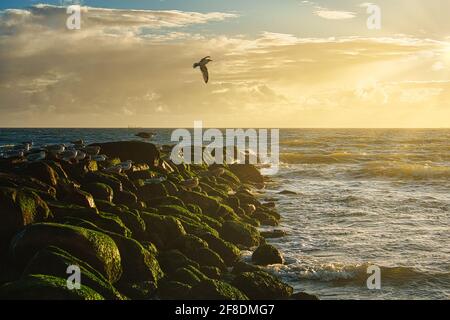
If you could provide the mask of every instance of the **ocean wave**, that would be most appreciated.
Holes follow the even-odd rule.
[[[377,162],[368,164],[361,170],[359,171],[358,175],[372,177],[381,177],[396,178],[420,180],[425,180],[429,179],[434,180],[446,180],[450,179],[450,166],[439,166],[424,164],[416,164],[397,162]]]
[[[362,264],[353,264],[349,265],[343,264],[323,264],[315,266],[304,266],[300,264],[296,264],[288,265],[283,268],[279,266],[272,266],[271,271],[279,274],[283,277],[292,278],[293,276],[298,280],[310,280],[326,282],[352,283],[365,284],[370,275],[367,271],[369,266],[374,265],[369,263]],[[411,267],[405,267],[401,266],[393,267],[380,266],[382,283],[405,283],[413,281],[430,281],[446,283],[450,284],[450,273],[432,273],[425,271],[421,271]]]
[[[281,153],[280,156],[281,161],[286,163],[293,164],[326,164],[345,163],[361,161],[367,155],[363,154],[356,154],[345,152],[335,152],[337,153],[325,154],[315,154],[293,153]]]

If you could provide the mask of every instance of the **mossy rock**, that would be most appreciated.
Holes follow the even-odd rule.
[[[204,182],[200,182],[199,187],[210,196],[219,197],[223,199],[227,197],[227,193],[219,189],[215,188],[209,184]]]
[[[178,250],[170,250],[159,253],[158,260],[161,266],[165,273],[174,273],[177,269],[185,267],[193,266],[197,269],[200,267],[198,263],[190,259],[185,255]]]
[[[199,300],[248,300],[247,296],[242,292],[238,289],[231,285],[227,283],[217,280],[208,279],[202,281],[191,289],[190,294],[190,299]]]
[[[240,250],[236,246],[231,243],[224,240],[210,233],[206,233],[200,236],[202,239],[207,242],[209,248],[215,251],[223,260],[228,266],[232,265],[239,259],[240,255]]]
[[[178,193],[178,197],[183,200],[185,204],[191,204],[198,205],[202,210],[203,214],[210,216],[214,218],[218,218],[217,213],[220,204],[218,199],[198,192],[186,191],[181,191]]]
[[[222,258],[215,252],[212,250],[208,248],[199,248],[189,256],[190,258],[199,263],[199,265],[204,266],[210,266],[219,268],[222,272],[226,270],[226,265]]]
[[[81,275],[81,283],[91,288],[108,300],[120,300],[124,298],[121,295],[101,274],[86,263],[79,259],[71,255],[67,252],[59,248],[51,246],[40,251],[31,259],[24,272],[24,276],[35,274],[49,275],[62,278],[67,278],[68,274],[66,272],[69,266],[77,265],[80,269]]]
[[[268,244],[262,244],[264,245],[260,245],[253,253],[252,256],[252,260],[255,264],[264,266],[272,264],[282,264],[284,263],[284,259],[282,255],[278,249],[272,245]]]
[[[269,300],[288,299],[292,295],[293,291],[292,287],[284,283],[275,277],[263,271],[257,271],[255,272],[245,272],[240,274],[233,280],[232,284],[246,294],[251,300]]]
[[[161,205],[156,208],[160,214],[172,216],[177,217],[187,217],[193,220],[200,222],[201,220],[199,216],[189,211],[189,210],[182,206],[176,205]]]
[[[249,272],[262,271],[262,268],[258,266],[253,265],[242,261],[238,261],[238,263],[237,261],[233,267],[232,272],[232,273],[237,275],[245,272]]]
[[[261,225],[268,226],[277,226],[279,225],[279,221],[273,216],[263,211],[261,211],[257,210],[252,216],[252,218],[257,219],[259,222],[260,220]]]
[[[158,289],[158,294],[159,298],[166,300],[187,300],[189,296],[192,287],[187,284],[176,281],[171,281],[167,279],[163,279],[160,283]]]
[[[66,193],[64,197],[62,199],[64,202],[83,207],[90,208],[96,208],[94,197],[89,193],[80,189],[72,189],[70,192]]]
[[[186,209],[186,206],[182,200],[177,197],[173,196],[167,196],[165,197],[157,198],[152,200],[148,203],[147,204],[151,207],[167,206],[174,205],[181,207],[185,209]]]
[[[87,191],[88,192],[96,199],[111,202],[113,201],[114,194],[113,189],[109,186],[103,183],[90,183],[83,186],[83,190]]]
[[[55,187],[57,186],[59,177],[55,170],[45,162],[39,161],[41,162],[27,163],[26,167],[20,173],[37,179],[51,186]]]
[[[26,227],[23,231],[17,234],[13,239],[10,246],[10,251],[15,262],[20,266],[25,266],[37,252],[49,246],[56,246],[87,263],[101,273],[112,283],[118,280],[122,272],[120,252],[114,241],[108,236],[99,232],[84,228],[53,223],[38,223]]]
[[[77,205],[59,202],[53,201],[48,201],[47,203],[55,218],[59,219],[70,216],[74,216],[86,218],[87,217],[95,217],[99,215],[99,212],[97,208],[88,208]]]
[[[91,183],[101,183],[105,184],[109,186],[113,189],[114,192],[118,192],[123,191],[123,186],[121,181],[117,178],[112,175],[96,171],[98,172],[88,172],[84,177],[83,182],[84,184]]]
[[[120,220],[122,221],[127,228],[131,230],[132,233],[134,238],[138,240],[143,240],[145,237],[146,226],[144,221],[138,214],[128,210],[123,210],[119,215]]]
[[[236,176],[237,176],[239,180],[245,183],[249,183],[262,184],[264,183],[264,179],[260,172],[254,165],[250,164],[233,164],[229,166],[230,171]]]
[[[120,192],[116,192],[114,198],[114,202],[119,205],[124,205],[128,207],[135,207],[138,203],[138,198],[134,192],[128,191],[125,190]]]
[[[203,273],[206,277],[213,279],[219,280],[220,279],[222,275],[222,271],[219,268],[210,266],[201,266],[199,271]]]
[[[154,171],[148,169],[146,170],[132,171],[127,173],[129,179],[133,180],[133,181],[141,179],[143,180],[150,179],[154,178],[158,176],[158,173]]]
[[[176,196],[179,191],[179,189],[175,183],[169,180],[167,180],[162,183],[165,187],[167,191],[170,196]]]
[[[159,183],[160,184],[143,184],[145,185],[139,187],[136,194],[141,201],[148,202],[159,198],[168,196],[168,192],[163,184]]]
[[[147,212],[141,212],[141,218],[145,221],[146,227],[146,232],[147,240],[151,241],[157,245],[161,245],[165,248],[170,248],[174,246],[179,240],[182,237],[187,233],[179,220],[173,217],[169,216],[165,216]]]
[[[188,234],[189,233],[195,235],[199,237],[205,233],[211,233],[217,236],[218,236],[218,231],[209,226],[208,224],[200,221],[197,221],[185,216],[179,216],[178,218],[181,223]]]
[[[37,222],[41,222],[52,218],[52,214],[46,202],[41,199],[36,193],[24,190],[0,187],[0,252],[7,248],[11,239],[15,233],[25,226]]]
[[[122,283],[131,283],[154,282],[155,284],[164,276],[157,259],[154,254],[144,248],[140,243],[133,239],[124,237],[118,234],[108,233],[108,234],[114,241],[119,249],[121,257],[121,263],[123,272],[119,282]]]
[[[236,221],[225,221],[222,226],[220,234],[222,238],[236,245],[241,245],[245,247],[250,247],[257,246],[260,242],[260,236],[258,230],[252,226],[247,224]]]
[[[194,286],[201,282],[201,279],[192,271],[186,268],[180,268],[175,271],[175,272],[171,278],[171,280],[186,284],[190,286]]]
[[[72,290],[68,289],[67,284],[67,280],[62,278],[46,275],[29,275],[19,280],[3,285],[0,289],[0,299],[5,300],[104,300],[103,297],[92,289],[82,284],[80,285],[80,289]]]
[[[117,287],[123,295],[130,299],[135,300],[147,300],[154,299],[157,291],[157,287],[156,283],[149,281],[143,281],[145,282],[133,283],[117,283]]]
[[[56,196],[56,189],[53,187],[41,181],[31,177],[27,176],[21,176],[8,173],[4,173],[0,172],[0,186],[4,187],[17,188],[21,187],[22,188],[30,188],[38,191],[42,194],[47,194],[53,198]]]
[[[193,204],[188,204],[186,207],[189,211],[193,213],[198,215],[202,215],[203,213],[201,207],[197,205]]]
[[[178,242],[177,247],[180,251],[188,256],[192,256],[196,251],[202,248],[208,248],[208,244],[205,241],[198,237],[190,234],[187,234],[180,238]]]

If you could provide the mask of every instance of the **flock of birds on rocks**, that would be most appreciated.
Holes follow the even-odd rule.
[[[40,146],[34,146],[33,141],[25,142],[15,145],[1,147],[0,152],[0,159],[7,160],[21,159],[31,163],[46,160],[55,159],[73,164],[83,161],[92,160],[102,164],[108,160],[108,156],[101,154],[101,146],[86,146],[83,140],[78,140],[70,143],[55,144]],[[119,174],[123,173],[132,169],[134,162],[129,159],[123,162],[104,167],[102,171],[106,173]],[[197,177],[180,182],[186,189],[192,189],[199,186],[199,179]],[[167,178],[163,176],[145,180],[144,184],[158,184],[164,182]],[[224,168],[218,168],[211,171],[211,175],[219,176],[224,173]],[[171,146],[162,146],[161,149],[169,150]]]
[[[100,154],[101,148],[100,146],[86,146],[83,140],[72,141],[70,144],[56,144],[40,146],[34,146],[33,142],[24,142],[16,145],[4,147],[2,152],[0,152],[0,159],[23,159],[29,162],[37,162],[49,159],[56,159],[72,163],[76,163],[85,160],[87,161],[92,160],[101,163],[107,161],[108,157],[104,154]],[[105,168],[103,171],[109,173],[119,173],[131,170],[133,164],[132,160],[128,160]]]

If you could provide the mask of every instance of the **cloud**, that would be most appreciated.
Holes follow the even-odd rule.
[[[149,11],[136,13],[132,11],[97,9],[79,31],[67,31],[59,21],[67,16],[57,7],[36,7],[29,10],[6,10],[0,18],[0,126],[123,126],[127,125],[169,127],[192,125],[194,120],[203,120],[207,126],[245,127],[250,126],[330,126],[346,124],[344,116],[357,119],[362,125],[374,117],[363,118],[375,110],[391,108],[403,112],[409,108],[421,111],[425,100],[428,107],[441,110],[450,103],[450,85],[446,82],[406,83],[405,79],[423,80],[418,75],[430,75],[430,67],[436,60],[436,53],[448,44],[437,41],[408,37],[365,38],[361,37],[303,38],[295,35],[265,31],[255,36],[240,36],[201,34],[190,26],[231,18],[221,14],[174,12],[165,13]],[[209,65],[211,82],[204,86],[199,70],[192,68],[192,63],[208,53],[215,61]],[[444,112],[439,119],[447,119]]]
[[[315,9],[314,14],[324,19],[331,20],[343,20],[352,19],[356,17],[356,13],[354,12],[347,11],[331,10],[324,8],[320,8],[316,10]]]

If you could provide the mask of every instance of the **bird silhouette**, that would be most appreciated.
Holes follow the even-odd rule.
[[[206,84],[208,83],[209,79],[209,74],[208,70],[206,66],[209,62],[213,61],[210,56],[206,56],[198,62],[196,63],[194,63],[193,67],[194,69],[198,67],[200,67],[201,73],[202,71],[203,78]]]

